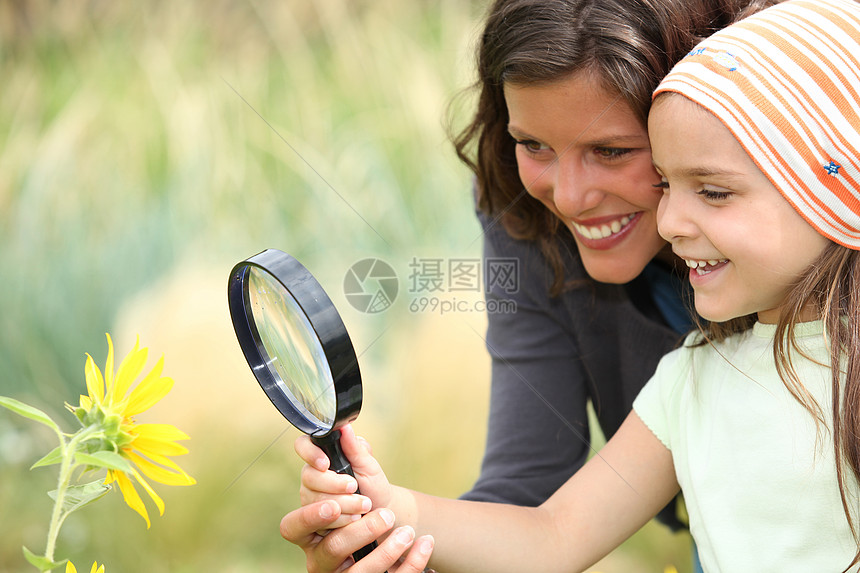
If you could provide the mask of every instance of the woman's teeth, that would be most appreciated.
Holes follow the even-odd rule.
[[[628,215],[604,225],[587,227],[573,222],[572,225],[577,233],[589,239],[603,239],[617,233],[631,221],[633,215]]]

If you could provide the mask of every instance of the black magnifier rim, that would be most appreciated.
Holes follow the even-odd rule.
[[[228,287],[228,302],[235,332],[246,359],[258,382],[272,403],[292,424],[305,433],[322,439],[356,418],[361,408],[362,394],[360,371],[355,351],[344,324],[334,305],[322,287],[308,270],[291,255],[276,249],[267,249],[235,265],[231,272]],[[313,423],[279,390],[276,377],[267,365],[258,331],[254,322],[248,294],[250,270],[254,267],[261,269],[281,284],[306,316],[322,348],[334,382],[336,413],[331,427]]]

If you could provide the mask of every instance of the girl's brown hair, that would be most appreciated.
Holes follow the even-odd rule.
[[[549,83],[563,79],[573,73],[587,69],[602,81],[605,90],[620,97],[633,111],[645,127],[652,93],[663,76],[702,38],[746,15],[777,2],[768,0],[496,0],[490,8],[477,51],[478,78],[475,86],[479,92],[477,111],[469,125],[452,138],[458,155],[476,174],[479,209],[499,221],[510,235],[516,238],[538,241],[555,272],[551,292],[558,295],[565,283],[555,235],[559,227],[557,218],[538,201],[527,194],[518,176],[514,141],[506,130],[509,119],[503,91],[505,82],[521,85]]]

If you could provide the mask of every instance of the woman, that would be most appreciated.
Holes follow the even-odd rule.
[[[631,409],[632,402],[662,356],[677,344],[690,323],[682,282],[673,271],[676,262],[656,229],[656,211],[662,191],[651,161],[646,125],[651,93],[668,70],[703,37],[775,1],[758,0],[497,0],[490,10],[478,50],[479,100],[475,119],[454,141],[460,157],[475,171],[486,258],[516,258],[519,262],[519,289],[511,294],[498,287],[488,288],[487,298],[509,298],[516,302],[516,314],[489,314],[487,345],[493,359],[488,442],[480,477],[465,499],[539,505],[583,464],[590,450],[586,406],[591,400],[604,434],[611,438]],[[311,571],[335,571],[357,549],[389,531],[391,514],[376,509],[359,520],[322,537],[314,533],[340,523],[337,503],[315,503],[289,513],[281,523],[282,536],[305,549]],[[414,542],[411,534],[389,536],[375,553],[361,561],[366,571],[384,570]],[[409,552],[399,572],[417,570],[433,540],[421,538]],[[327,467],[327,461],[318,451],[302,456],[315,467]],[[678,527],[673,508],[666,509],[661,520]]]

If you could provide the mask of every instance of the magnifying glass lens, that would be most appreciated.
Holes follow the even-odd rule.
[[[250,267],[248,279],[248,303],[259,338],[258,344],[279,391],[289,400],[298,414],[303,416],[313,426],[328,431],[333,427],[337,412],[335,387],[326,355],[312,325],[296,301],[277,279],[258,267]]]

